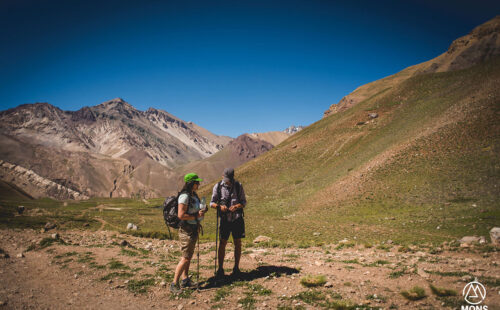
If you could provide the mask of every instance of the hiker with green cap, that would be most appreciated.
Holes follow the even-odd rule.
[[[200,200],[196,192],[202,179],[195,173],[187,173],[184,178],[185,183],[178,196],[178,216],[181,221],[178,233],[181,245],[182,257],[175,270],[173,282],[170,287],[171,292],[176,293],[180,293],[180,287],[189,287],[194,285],[188,275],[192,256],[193,256],[201,225],[198,224],[202,220],[207,209],[200,209]],[[179,280],[182,276],[182,279],[179,286]]]
[[[245,225],[243,217],[244,215],[243,209],[247,203],[243,186],[234,177],[234,168],[226,168],[223,173],[223,180],[214,185],[212,197],[210,204],[212,208],[218,208],[220,211],[220,245],[218,249],[218,269],[215,277],[219,279],[224,278],[224,271],[223,267],[226,245],[230,235],[233,237],[234,249],[234,264],[233,271],[231,276],[235,278],[241,277],[241,273],[239,268],[239,264],[241,256],[241,239],[245,237]]]

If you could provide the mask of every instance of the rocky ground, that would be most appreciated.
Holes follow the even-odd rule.
[[[484,303],[492,310],[500,306],[499,253],[491,246],[477,246],[461,247],[457,244],[445,244],[441,247],[423,246],[402,247],[389,242],[381,245],[361,246],[345,240],[338,244],[306,248],[275,248],[257,245],[245,248],[241,264],[244,273],[242,279],[237,281],[228,277],[224,283],[214,286],[210,280],[213,273],[214,243],[200,244],[200,279],[202,284],[199,290],[185,290],[181,295],[172,296],[167,288],[180,255],[178,241],[139,238],[108,231],[61,231],[57,233],[53,229],[47,232],[28,230],[2,230],[0,234],[0,294],[0,309],[156,309],[237,309],[314,309],[318,308],[347,309],[351,308],[420,309],[458,308],[465,304],[462,294],[463,287],[476,277],[486,287],[487,293]],[[413,301],[402,296],[401,292],[416,286],[422,287],[426,297]],[[432,292],[431,285],[449,290],[440,290],[440,295],[458,295],[441,297]],[[196,281],[196,252],[191,267]],[[227,258],[228,273],[233,264],[231,252]]]

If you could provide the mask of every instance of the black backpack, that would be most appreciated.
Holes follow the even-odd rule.
[[[177,229],[181,226],[181,221],[178,217],[178,199],[182,192],[175,196],[170,196],[166,198],[163,204],[163,215],[165,223],[167,227],[171,227]],[[189,194],[188,196],[189,197],[188,206],[191,202],[191,198]]]

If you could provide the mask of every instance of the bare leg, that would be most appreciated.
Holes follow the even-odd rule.
[[[176,268],[173,282],[177,284],[179,282],[179,278],[181,274],[184,274],[184,270],[186,269],[187,266],[187,270],[188,270],[190,262],[190,259],[183,257],[182,257]]]
[[[239,268],[239,266],[241,255],[242,246],[241,239],[233,239],[234,245],[234,260],[235,258],[234,268]]]
[[[189,259],[186,264],[182,273],[182,279],[184,279],[188,278],[190,265],[191,259]]]
[[[222,269],[223,271],[223,266],[225,254],[225,250],[226,246],[228,240],[221,239],[220,242],[218,252],[218,257],[219,269]]]

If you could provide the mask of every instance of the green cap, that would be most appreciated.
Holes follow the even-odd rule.
[[[199,182],[203,181],[203,179],[199,178],[197,174],[195,173],[189,173],[184,176],[184,180],[186,183],[194,181],[198,181]]]

